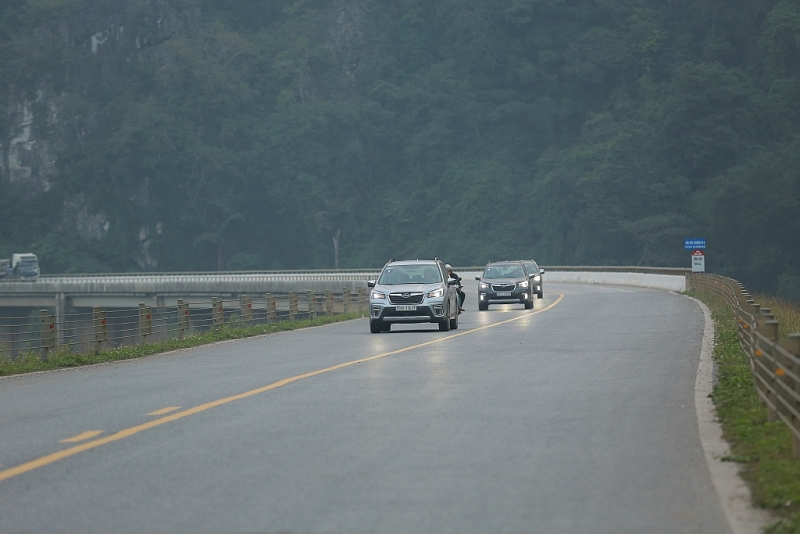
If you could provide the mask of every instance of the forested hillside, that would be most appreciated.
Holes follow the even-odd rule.
[[[379,266],[391,257],[441,257],[456,265],[476,265],[495,258],[533,257],[542,264],[689,266],[684,237],[705,237],[708,269],[740,279],[748,286],[800,299],[800,6],[791,0],[6,0],[0,6],[0,258],[18,250],[38,252],[44,272],[148,271]]]

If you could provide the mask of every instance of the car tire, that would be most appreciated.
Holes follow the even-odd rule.
[[[459,314],[457,313],[453,319],[450,319],[450,329],[453,330],[457,330],[458,328],[458,320]]]
[[[381,326],[381,332],[390,332],[391,328],[391,323],[387,322],[383,322]]]
[[[449,314],[449,310],[448,308],[448,312],[443,320],[439,322],[439,331],[444,332],[446,332],[450,330],[450,320],[448,316]]]
[[[533,304],[532,300],[526,300],[524,303],[525,310],[526,309],[532,309],[534,305]]]
[[[382,327],[381,322],[375,321],[370,321],[370,332],[374,334],[379,333],[382,331]]]
[[[539,291],[541,292],[538,292],[538,299],[542,299],[543,297],[543,291]]]
[[[478,307],[480,311],[484,311],[488,310],[488,304],[486,303],[479,302]]]

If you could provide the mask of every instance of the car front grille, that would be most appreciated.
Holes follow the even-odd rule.
[[[496,283],[491,286],[493,291],[497,292],[498,291],[512,291],[517,288],[515,283]]]
[[[418,293],[390,293],[389,299],[392,304],[418,304],[422,303],[423,299],[423,293]]]

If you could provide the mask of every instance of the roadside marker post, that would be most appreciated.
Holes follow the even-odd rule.
[[[692,250],[691,271],[701,273],[705,272],[705,257],[704,250],[706,247],[706,242],[705,238],[688,238],[684,240],[684,248],[687,250]]]
[[[701,273],[705,272],[705,256],[703,250],[694,250],[692,253],[692,272],[697,272]]]

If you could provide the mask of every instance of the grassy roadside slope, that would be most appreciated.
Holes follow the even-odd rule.
[[[800,534],[800,460],[793,459],[791,433],[782,422],[768,422],[766,406],[761,403],[756,392],[747,357],[739,345],[733,312],[720,300],[702,294],[694,295],[705,302],[711,309],[715,323],[715,346],[714,357],[718,367],[717,380],[712,395],[726,440],[731,444],[731,455],[724,460],[740,463],[740,474],[750,486],[755,506],[769,509],[780,520],[766,529],[767,534]],[[780,323],[780,335],[784,337],[790,332],[800,332],[800,312],[791,304],[759,295],[756,301],[771,309]]]
[[[178,339],[144,345],[120,347],[95,353],[83,354],[70,351],[69,348],[62,348],[49,355],[48,359],[43,361],[37,353],[29,353],[12,360],[8,358],[0,359],[0,376],[59,369],[137,358],[179,349],[195,347],[221,341],[244,338],[329,324],[364,317],[361,313],[332,315],[295,321],[282,321],[270,324],[240,328],[226,325],[219,329]]]

